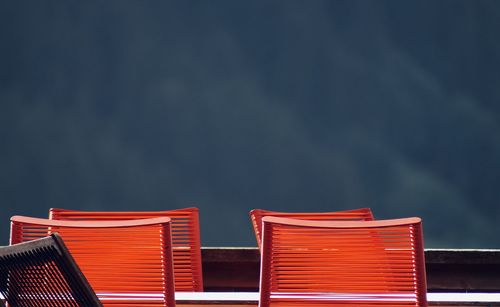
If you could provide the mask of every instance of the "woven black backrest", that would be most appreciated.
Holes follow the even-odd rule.
[[[94,292],[76,264],[60,237],[56,233],[51,236],[36,240],[0,248],[0,292],[6,300],[9,306],[17,307],[28,306],[102,306]]]

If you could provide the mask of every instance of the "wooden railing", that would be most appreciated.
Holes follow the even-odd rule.
[[[428,291],[437,292],[500,292],[500,250],[440,250],[430,249],[425,251]],[[260,254],[257,248],[203,248],[202,253],[205,291],[258,291]]]

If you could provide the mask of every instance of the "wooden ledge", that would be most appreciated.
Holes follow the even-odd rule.
[[[495,273],[500,271],[500,250],[472,250],[450,249],[429,249],[425,251],[428,292],[500,292],[500,274]],[[257,291],[259,278],[260,254],[257,248],[231,247],[207,247],[202,249],[202,255],[205,291]]]

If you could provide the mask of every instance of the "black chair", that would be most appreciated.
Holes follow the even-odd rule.
[[[103,306],[99,300],[69,252],[60,236],[55,233],[47,237],[0,248],[0,292],[6,301],[8,306],[20,307],[43,306]]]

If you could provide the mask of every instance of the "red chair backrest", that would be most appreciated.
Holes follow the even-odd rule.
[[[175,282],[175,287],[176,291],[203,291],[203,282],[199,218],[199,213],[198,208],[187,208],[164,211],[151,211],[119,212],[103,211],[99,212],[81,211],[55,208],[51,208],[49,212],[49,218],[56,220],[115,220],[138,219],[161,217],[168,217],[172,220],[171,224],[172,232],[172,242]]]
[[[279,306],[334,306],[340,304],[356,306],[426,306],[426,285],[421,220],[417,218],[379,221],[308,221],[274,217],[263,217],[263,245],[261,263],[261,279],[260,284],[261,294],[260,307]],[[364,296],[366,301],[353,300]],[[344,296],[339,298],[339,294],[343,292]],[[399,301],[395,304],[394,297]]]
[[[261,250],[262,236],[262,218],[266,216],[270,216],[317,221],[349,221],[362,220],[367,221],[374,220],[373,214],[370,208],[358,208],[360,209],[326,212],[281,212],[258,209],[254,209],[250,211],[250,219],[251,219],[259,250]]]
[[[140,294],[157,295],[156,306],[175,306],[171,243],[170,234],[170,219],[166,217],[149,219],[118,221],[64,221],[15,216],[11,220],[11,244],[29,241],[57,232],[63,239],[69,251],[92,287],[97,294],[111,293],[117,295]],[[118,301],[112,306],[119,306]]]

